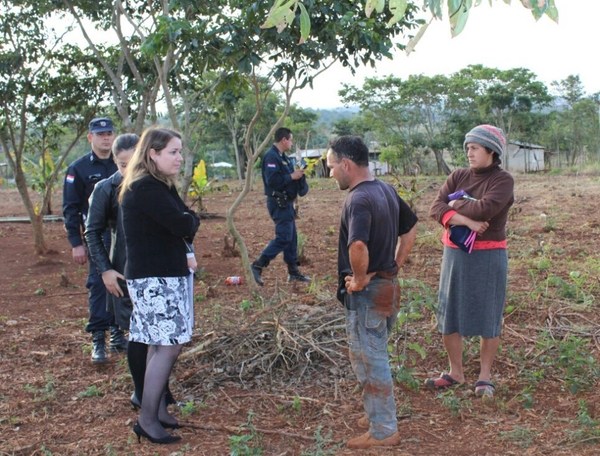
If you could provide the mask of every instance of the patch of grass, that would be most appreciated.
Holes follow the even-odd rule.
[[[441,233],[442,229],[440,228],[437,230],[431,231],[427,231],[423,233],[419,233],[415,242],[415,246],[413,248],[412,252],[418,252],[425,247],[429,247],[434,249],[439,250],[441,256],[443,249],[440,239],[441,239]]]
[[[292,410],[296,413],[301,413],[302,407],[302,405],[301,400],[299,396],[294,396],[293,400],[292,401]]]
[[[536,435],[536,432],[527,427],[516,426],[510,431],[504,431],[500,432],[500,439],[515,444],[521,448],[527,448],[532,445]]]
[[[536,346],[541,353],[538,358],[545,371],[546,378],[551,376],[561,378],[570,392],[574,394],[595,386],[597,379],[600,374],[600,367],[590,348],[590,341],[584,338],[570,335],[562,339],[555,339],[546,331],[538,338]]]
[[[398,403],[397,408],[397,412],[398,416],[412,416],[413,414],[413,407],[411,401],[409,397],[405,396],[403,401]]]
[[[297,235],[297,253],[298,259],[306,258],[305,257],[305,248],[307,241],[307,237],[304,233],[298,232]]]
[[[262,448],[260,447],[261,443],[261,437],[257,432],[252,422],[254,415],[254,411],[250,410],[247,417],[247,422],[242,427],[242,429],[248,431],[247,433],[238,435],[230,436],[229,440],[230,456],[262,456],[263,452]]]
[[[566,430],[569,441],[573,443],[584,444],[582,443],[593,444],[600,442],[600,422],[590,416],[587,403],[585,400],[580,399],[578,402],[579,408],[576,419],[572,424],[576,425],[578,429],[572,430]]]
[[[118,450],[115,449],[112,444],[106,444],[104,447],[104,454],[107,456],[118,456],[119,454]]]
[[[434,293],[428,285],[416,279],[399,279],[402,296],[402,300],[405,304],[401,306],[394,330],[399,334],[395,344],[390,345],[388,350],[391,354],[391,361],[399,364],[394,369],[394,376],[395,380],[414,390],[418,389],[421,381],[417,378],[416,367],[427,355],[426,350],[409,332],[412,323],[422,320],[426,309],[431,311],[434,305]],[[398,343],[398,339],[403,340],[402,344]]]
[[[464,412],[472,410],[472,404],[471,400],[466,398],[457,396],[455,390],[450,389],[441,393],[439,393],[436,397],[441,400],[443,406],[449,410],[453,417],[457,417],[462,416]]]
[[[308,286],[307,291],[310,295],[314,296],[317,300],[326,301],[331,299],[335,300],[336,298],[334,294],[332,294],[332,289],[335,290],[337,286],[337,281],[335,286],[331,285],[332,280],[331,276],[326,276],[322,278],[317,277],[313,276],[311,281]]]
[[[242,311],[246,312],[252,309],[253,308],[253,304],[251,300],[245,299],[240,303],[240,307]]]
[[[78,393],[77,397],[82,398],[95,397],[99,397],[103,396],[104,393],[95,385],[90,385],[90,386],[86,388],[87,389],[83,391],[79,393]]]
[[[25,391],[32,394],[34,397],[34,401],[39,402],[46,402],[54,400],[56,396],[56,387],[55,380],[53,376],[47,374],[45,378],[46,383],[39,387],[27,383],[24,387]]]
[[[192,400],[193,401],[188,401],[181,407],[180,411],[182,416],[186,417],[194,415],[198,413],[199,409],[203,407],[203,403],[196,403],[196,402]]]
[[[322,434],[322,427],[323,426],[319,425],[316,430],[314,436],[315,440],[315,444],[311,447],[305,450],[301,454],[301,456],[333,456],[338,453],[343,444],[341,443],[334,444],[333,439],[333,434],[331,430],[325,435]]]
[[[517,397],[519,402],[521,403],[524,409],[532,409],[535,403],[533,393],[533,386],[527,386],[521,391]]]
[[[40,454],[44,456],[51,456],[53,455],[52,451],[47,448],[46,447],[43,443],[40,448]]]

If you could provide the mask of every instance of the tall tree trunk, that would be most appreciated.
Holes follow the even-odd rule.
[[[34,244],[34,249],[35,253],[40,255],[47,254],[49,250],[45,241],[43,229],[43,217],[42,212],[36,213],[28,191],[26,180],[22,170],[18,169],[12,169],[15,174],[15,181],[16,185],[26,209],[31,222],[33,232]]]
[[[451,173],[451,169],[445,161],[443,157],[443,152],[439,150],[435,149],[431,149],[435,157],[437,165],[438,173],[439,174],[443,174],[448,175]]]
[[[290,88],[288,83],[285,91],[286,99],[284,111],[280,116],[275,124],[271,128],[268,134],[258,146],[253,147],[251,141],[255,126],[262,113],[263,108],[260,90],[257,77],[254,74],[252,83],[254,87],[256,100],[256,111],[244,133],[244,149],[247,159],[244,186],[229,209],[227,211],[226,218],[229,231],[240,248],[240,255],[247,283],[251,290],[256,290],[257,285],[253,278],[247,247],[243,238],[237,229],[234,222],[235,212],[252,187],[254,175],[254,164],[260,154],[268,145],[275,132],[282,124],[284,119],[287,117],[291,103],[291,97],[296,88],[295,86]]]

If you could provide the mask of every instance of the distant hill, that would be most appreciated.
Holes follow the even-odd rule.
[[[329,109],[307,109],[310,111],[317,113],[319,116],[317,123],[321,124],[324,129],[330,130],[337,120],[352,118],[359,112],[359,107],[339,107],[341,108]]]

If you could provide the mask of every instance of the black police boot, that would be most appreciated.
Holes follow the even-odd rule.
[[[295,266],[288,265],[288,276],[287,281],[289,282],[296,281],[300,282],[307,283],[311,282],[311,278],[308,276],[304,275],[299,271],[298,267],[294,265]]]
[[[267,267],[270,261],[270,260],[265,257],[262,254],[259,258],[252,263],[251,268],[254,279],[259,286],[263,286],[264,282],[261,276],[263,268]]]
[[[102,364],[108,361],[106,350],[105,341],[105,331],[94,331],[92,334],[92,345],[93,343],[91,359],[93,364]]]
[[[110,351],[115,353],[118,352],[126,352],[127,348],[128,342],[125,336],[124,331],[117,326],[110,326]]]

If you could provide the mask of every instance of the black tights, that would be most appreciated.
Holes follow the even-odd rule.
[[[148,347],[146,344],[137,342],[129,341],[128,345],[127,354],[128,364],[134,385],[135,395],[140,402],[142,401],[144,384],[144,378],[146,370],[146,366]]]
[[[144,383],[142,405],[141,411],[138,420],[143,429],[152,436],[156,438],[160,438],[169,435],[161,425],[159,421],[174,423],[173,417],[168,413],[165,399],[167,383],[173,367],[182,349],[182,345],[158,346],[152,345],[148,347],[148,353]]]
[[[128,363],[134,386],[135,395],[141,404],[143,396],[144,384],[144,380],[146,368],[148,349],[148,345],[137,342],[129,341],[128,345],[127,354]],[[175,403],[175,401],[167,383],[166,400],[167,405]]]

